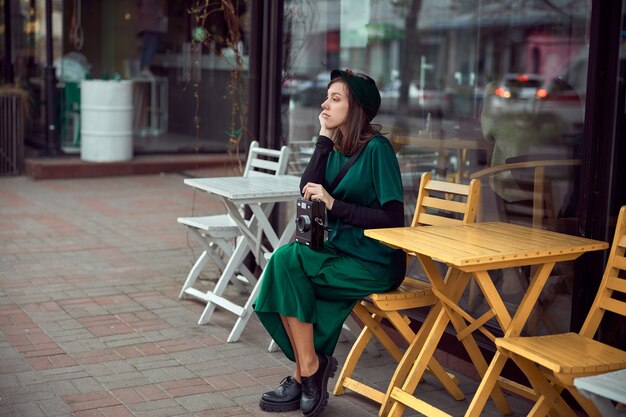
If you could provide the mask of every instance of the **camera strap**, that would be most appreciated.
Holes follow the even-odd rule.
[[[355,162],[358,158],[363,149],[366,147],[369,141],[363,144],[349,159],[342,167],[327,190],[330,194],[333,191],[346,174],[349,169]],[[321,223],[320,219],[316,219],[320,225],[329,232],[333,230],[326,225]],[[349,228],[353,226],[346,227],[345,226],[340,229]]]
[[[353,165],[358,158],[361,152],[367,145],[369,141],[363,144],[350,158],[342,167],[330,185],[327,191],[332,194],[332,192],[343,178],[352,165]]]

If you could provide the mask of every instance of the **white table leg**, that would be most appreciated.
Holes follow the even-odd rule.
[[[248,321],[254,312],[253,311],[253,303],[255,302],[259,292],[261,283],[262,282],[263,274],[261,276],[257,281],[246,302],[243,308],[242,314],[239,316],[226,342],[236,342],[239,338],[245,327]]]
[[[247,241],[244,239],[238,243],[215,287],[211,293],[216,296],[221,297],[231,279],[233,278],[237,270],[243,261],[249,249]],[[209,321],[217,305],[209,300],[197,324],[204,324]]]
[[[244,306],[240,307],[221,297],[228,284],[234,275],[237,269],[241,267],[245,256],[249,251],[253,251],[257,264],[264,267],[267,262],[261,252],[263,252],[261,243],[264,233],[274,250],[287,243],[295,232],[295,219],[291,219],[287,224],[283,232],[279,237],[269,221],[268,216],[262,204],[250,204],[249,206],[253,214],[252,218],[248,221],[244,220],[236,206],[229,201],[223,200],[233,220],[242,231],[243,237],[238,243],[212,293],[208,295],[209,299],[198,323],[203,324],[209,322],[217,304],[226,309],[236,314],[238,318],[226,342],[236,342],[239,338],[253,313],[253,305],[260,289],[261,277],[257,280]],[[260,233],[255,233],[255,228],[259,228]],[[252,282],[255,280],[246,277]]]
[[[260,278],[258,279],[251,292],[243,308],[243,312],[239,317],[232,330],[226,342],[234,342],[238,340],[248,321],[253,313],[253,303],[256,301],[264,273],[262,273]],[[287,225],[280,238],[277,237],[270,225],[270,229],[275,238],[276,244],[275,249],[288,241],[295,231],[295,219],[292,219]],[[257,263],[265,265],[267,261],[266,261],[264,256],[259,256]],[[261,216],[265,219],[268,217]],[[258,214],[256,219],[259,219]]]

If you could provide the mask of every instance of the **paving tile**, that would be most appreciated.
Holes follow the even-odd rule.
[[[259,395],[293,372],[292,363],[279,352],[267,353],[270,338],[254,315],[237,343],[225,343],[236,317],[218,308],[208,325],[196,324],[204,307],[201,302],[178,298],[179,289],[201,250],[176,221],[176,217],[189,214],[194,203],[196,212],[211,214],[225,213],[220,203],[196,194],[184,185],[180,174],[142,176],[35,181],[26,177],[0,177],[0,416],[153,417],[301,416],[300,412],[266,413],[258,407]],[[444,407],[452,416],[461,416],[477,385],[476,378],[459,375],[462,389],[469,394],[465,402],[454,402],[430,375],[417,387],[419,395]],[[350,392],[330,399],[325,416],[377,416],[378,405]],[[373,357],[365,354],[354,377],[369,380],[383,390],[396,364],[388,355]],[[211,289],[220,271],[211,264],[202,273],[199,285]],[[514,416],[523,415],[529,406],[525,400],[513,399]],[[340,363],[345,359],[352,342],[338,343],[336,355]],[[461,366],[448,356],[438,357],[445,367]],[[234,288],[228,288],[228,294],[241,302],[246,297]],[[492,404],[488,404],[484,416],[499,415]],[[408,409],[404,416],[418,415]]]
[[[38,404],[39,406],[47,417],[62,416],[67,416],[71,412],[69,408],[66,403],[59,398],[52,398],[54,399],[40,401]]]
[[[110,375],[98,377],[97,379],[102,386],[106,389],[109,389],[132,387],[145,385],[151,383],[151,382],[146,376],[139,372],[130,372],[123,374],[118,374],[114,373]]]
[[[26,387],[18,385],[7,389],[3,389],[3,394],[8,404],[16,404],[41,401],[51,399],[55,397],[54,392],[45,384],[39,384]]]
[[[189,412],[185,407],[173,399],[165,399],[161,400],[155,400],[137,404],[128,405],[129,410],[139,417],[175,417]]]
[[[77,394],[79,391],[73,383],[73,379],[69,381],[48,381],[46,384],[50,389],[58,397],[65,395],[73,394]]]
[[[29,402],[31,403],[26,403],[18,404],[14,406],[14,411],[17,416],[40,417],[45,417],[46,413],[41,408],[38,403],[34,402]]]

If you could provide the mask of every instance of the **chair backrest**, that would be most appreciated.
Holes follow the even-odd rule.
[[[542,155],[533,155],[507,158],[507,163],[489,167],[471,174],[472,179],[490,178],[507,172],[519,188],[521,193],[529,193],[532,197],[532,226],[540,228],[543,226],[543,218],[547,217],[550,222],[554,216],[546,206],[552,206],[552,192],[549,186],[551,177],[577,178],[577,174],[573,171],[582,163],[577,159],[558,159],[558,156]],[[538,158],[549,158],[547,159],[536,159]]]
[[[253,141],[250,146],[246,163],[243,174],[243,177],[261,175],[282,175],[286,173],[289,154],[289,148],[286,146],[282,146],[280,150],[259,147],[258,141]]]
[[[426,225],[449,225],[474,223],[477,212],[480,194],[480,183],[479,179],[473,179],[468,185],[436,180],[432,179],[431,173],[425,172],[421,177],[415,211],[412,222],[411,227]]]
[[[626,316],[626,294],[626,259],[625,255],[626,247],[626,206],[622,206],[618,216],[615,232],[606,267],[596,296],[586,319],[581,329],[580,334],[588,337],[593,338],[599,326],[605,311],[609,311],[622,316]]]

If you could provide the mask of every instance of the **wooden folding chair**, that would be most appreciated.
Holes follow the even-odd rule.
[[[222,270],[224,269],[228,258],[233,254],[235,240],[241,237],[241,232],[239,228],[228,214],[195,217],[181,217],[177,219],[178,223],[185,225],[190,233],[198,242],[202,246],[203,250],[191,269],[179,294],[180,299],[190,296],[203,301],[206,299],[205,292],[193,287],[202,270],[210,259]],[[281,175],[286,173],[289,154],[289,149],[285,145],[279,150],[260,148],[258,141],[253,141],[250,145],[243,176],[276,175]],[[244,283],[253,285],[256,281],[255,275],[246,266],[241,264],[236,278],[231,281],[240,286],[243,278]],[[272,207],[267,207],[268,212]]]
[[[525,374],[538,395],[536,402],[528,416],[545,416],[549,413],[556,412],[562,417],[577,415],[560,395],[564,388],[571,394],[590,417],[601,417],[602,415],[590,400],[578,392],[573,383],[574,379],[610,371],[626,368],[626,352],[593,339],[606,311],[626,317],[626,256],[626,205],[620,210],[615,233],[607,264],[595,299],[580,332],[530,337],[506,337],[496,339],[496,347],[515,362]]]
[[[362,323],[364,327],[348,355],[337,381],[333,395],[340,395],[349,389],[382,404],[386,394],[362,381],[358,381],[352,377],[356,365],[371,338],[375,337],[398,363],[402,358],[404,351],[383,328],[381,321],[385,318],[409,345],[416,335],[410,327],[410,320],[402,310],[431,306],[438,300],[431,289],[430,283],[407,276],[398,289],[384,293],[371,295],[355,306],[353,312]],[[427,172],[421,177],[415,211],[411,227],[466,223],[473,223],[476,216],[480,192],[480,180],[472,180],[469,185],[433,180],[431,174]],[[429,364],[429,369],[457,401],[465,398],[455,377],[447,373],[434,358]],[[412,258],[408,254],[407,263]],[[403,378],[401,374],[393,377]]]

